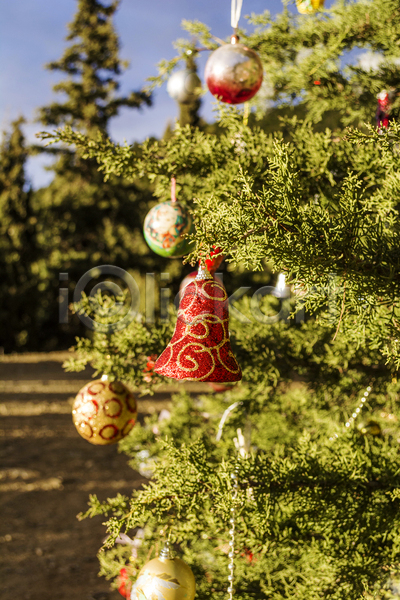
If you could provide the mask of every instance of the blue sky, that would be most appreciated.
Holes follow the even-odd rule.
[[[2,68],[0,83],[0,120],[1,130],[7,127],[10,121],[22,114],[28,121],[24,130],[29,142],[37,141],[34,134],[43,128],[35,119],[36,109],[49,103],[58,96],[50,89],[61,75],[44,70],[44,64],[60,57],[66,45],[65,40],[67,23],[71,21],[78,5],[75,0],[0,0],[0,57]],[[180,27],[182,19],[199,20],[209,25],[214,35],[225,39],[231,32],[230,21],[230,0],[123,0],[115,17],[115,25],[121,41],[121,57],[130,61],[130,66],[121,79],[121,92],[140,89],[147,77],[156,74],[156,64],[163,58],[171,58],[176,55],[171,42],[186,35]],[[125,110],[111,122],[110,135],[116,141],[140,141],[151,135],[161,136],[169,120],[174,120],[177,115],[177,106],[163,87],[155,90],[153,107],[140,110]],[[42,168],[48,158],[38,157],[29,160],[28,173],[35,188],[48,183],[52,175]],[[242,14],[261,13],[268,8],[273,14],[283,9],[280,0],[244,0]],[[208,93],[203,102],[202,114],[208,121],[212,119],[212,96]],[[204,52],[200,61],[199,73],[202,77],[206,57]],[[242,15],[241,26],[245,23]]]

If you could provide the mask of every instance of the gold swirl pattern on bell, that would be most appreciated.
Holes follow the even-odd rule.
[[[200,378],[196,378],[196,380],[204,379],[210,376],[214,371],[216,366],[214,357],[212,353],[212,350],[207,348],[203,345],[198,343],[189,343],[180,350],[177,356],[176,361],[179,368],[188,373],[192,373],[196,371],[200,368],[200,364],[198,362],[193,356],[187,355],[182,356],[187,350],[189,348],[194,352],[198,354],[203,354],[204,352],[209,355],[211,361],[210,370],[204,374]],[[189,367],[184,366],[183,362],[181,362],[185,360],[189,362],[194,363],[195,366]],[[197,346],[199,349],[197,350],[193,349]],[[204,364],[201,365],[204,367]]]
[[[226,370],[233,374],[236,374],[240,372],[240,368],[236,361],[236,359],[232,351],[230,349],[228,352],[228,356],[233,359],[232,360],[234,364],[236,363],[238,368],[232,369],[227,365],[226,365],[221,356],[220,352],[220,348],[217,348],[218,358],[220,362],[224,367]]]
[[[213,280],[197,281],[195,280],[187,286],[185,295],[183,297],[181,303],[180,310],[187,311],[191,309],[194,302],[201,302],[202,298],[220,303],[225,303],[228,298],[225,288],[221,285]],[[210,293],[206,292],[205,288],[209,283],[213,287],[222,292],[222,296],[217,296]],[[195,289],[188,287],[193,284]]]
[[[207,280],[203,284],[200,289],[200,294],[205,296],[208,299],[214,300],[220,302],[226,301],[228,297],[225,288],[220,284],[214,280]],[[214,296],[209,293],[208,294],[205,288],[209,283],[212,288],[216,288],[222,291],[223,294],[222,297]],[[196,287],[199,288],[198,282],[195,280]]]
[[[206,315],[202,315],[190,322],[185,324],[185,330],[184,334],[198,340],[205,339],[211,334],[210,327],[213,327],[220,324],[223,334],[222,341],[213,345],[214,349],[220,347],[227,341],[228,337],[225,332],[225,328],[224,324],[229,320],[227,319],[221,319],[215,315],[208,314]],[[205,332],[204,334],[197,333],[193,330],[197,327],[203,327]]]

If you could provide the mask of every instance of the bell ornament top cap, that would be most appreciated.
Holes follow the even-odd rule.
[[[159,556],[160,559],[173,559],[173,554],[169,541],[166,541],[163,548],[162,549]]]
[[[213,279],[213,278],[208,269],[206,265],[201,265],[200,263],[198,270],[198,272],[195,279],[198,280],[200,280]]]

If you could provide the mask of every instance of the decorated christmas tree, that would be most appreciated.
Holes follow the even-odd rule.
[[[399,1],[380,3],[366,1],[337,3],[329,10],[317,13],[312,2],[298,8],[311,14],[252,15],[253,33],[236,30],[231,44],[218,47],[207,27],[196,22],[185,26],[202,47],[213,51],[206,73],[208,86],[223,101],[218,104],[218,135],[178,124],[172,136],[161,141],[150,140],[137,147],[115,145],[103,133],[95,138],[67,128],[45,137],[75,145],[85,158],[96,159],[104,177],[149,178],[159,199],[179,200],[195,221],[195,231],[185,238],[180,219],[168,231],[169,246],[191,240],[185,260],[200,264],[199,274],[181,291],[179,312],[169,318],[161,301],[159,321],[138,315],[116,332],[109,298],[83,299],[80,310],[98,323],[93,338],[77,340],[77,355],[65,367],[78,370],[91,363],[103,380],[77,397],[77,430],[95,444],[114,440],[102,432],[123,409],[137,410],[119,381],[130,386],[140,404],[140,394],[176,380],[210,384],[209,390],[189,387],[171,397],[171,409],[135,425],[119,444],[134,468],[149,476],[149,482],[129,498],[119,495],[102,502],[92,495],[86,516],[106,516],[108,537],[100,556],[101,572],[129,598],[193,599],[193,571],[198,598],[338,599],[395,598],[400,594],[399,475],[400,470],[398,408],[400,223],[398,213],[400,128],[395,120],[400,34]],[[342,56],[354,49],[377,52],[379,67],[373,70],[347,65]],[[267,96],[276,103],[269,115],[284,117],[267,133],[263,128]],[[253,271],[252,288],[226,291],[236,276]],[[177,60],[162,64],[158,83],[169,76]],[[145,233],[160,240],[165,229],[162,222]],[[183,62],[194,43],[178,43]],[[233,28],[237,26],[239,3],[232,2]],[[337,129],[321,129],[320,122],[331,118]],[[379,125],[375,127],[376,94],[380,95]],[[226,268],[217,267],[219,257],[224,256]],[[265,74],[261,89],[259,59]],[[251,106],[240,103],[254,95]]]

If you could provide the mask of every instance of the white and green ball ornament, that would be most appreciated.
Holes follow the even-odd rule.
[[[189,104],[197,100],[201,93],[201,80],[194,70],[188,68],[174,72],[169,79],[167,85],[167,91],[171,98],[181,104]]]
[[[176,201],[167,201],[157,205],[150,210],[145,219],[144,224],[144,236],[147,243],[153,251],[161,256],[172,258],[181,257],[187,254],[192,250],[194,243],[185,236],[194,232],[194,226],[192,218],[189,212],[183,205]]]

